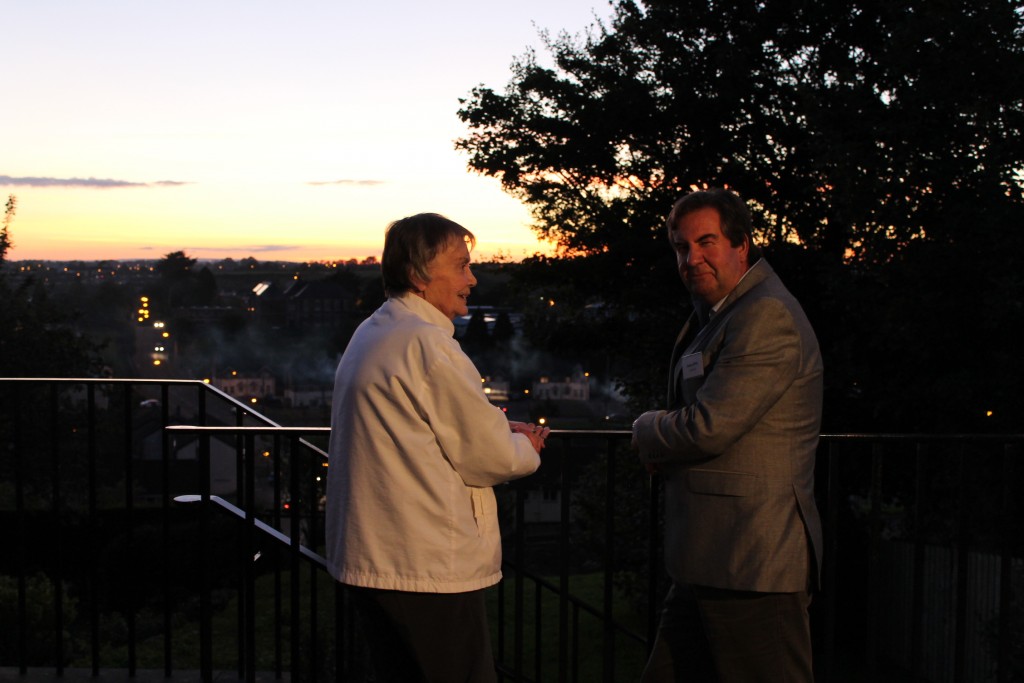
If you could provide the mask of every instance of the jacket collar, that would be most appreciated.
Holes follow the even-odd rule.
[[[762,257],[751,266],[731,292],[726,296],[715,315],[721,314],[738,299],[774,275],[774,271],[766,260]],[[705,316],[711,308],[704,303],[694,301],[694,308],[700,314]]]
[[[453,321],[449,319],[435,307],[424,299],[411,292],[405,292],[389,297],[389,301],[398,306],[402,306],[412,313],[426,322],[442,328],[450,336],[454,336],[455,329]]]

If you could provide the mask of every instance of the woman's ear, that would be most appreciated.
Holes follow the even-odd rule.
[[[427,282],[417,275],[414,269],[410,268],[408,275],[408,279],[413,288],[412,292],[422,297],[427,285]]]

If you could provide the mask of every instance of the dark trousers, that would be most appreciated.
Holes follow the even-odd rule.
[[[384,683],[496,683],[496,676],[483,591],[449,594],[402,592],[350,587],[349,593],[361,620],[368,641],[377,681]]]
[[[807,683],[813,681],[811,642],[808,610],[810,602],[810,593],[760,593],[673,584],[666,598],[654,646],[642,678],[643,683],[707,682],[712,683]]]

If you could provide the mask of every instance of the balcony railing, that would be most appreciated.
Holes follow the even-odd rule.
[[[0,620],[0,659],[0,670],[24,676],[82,670],[93,676],[123,670],[127,679],[145,670],[209,680],[228,670],[242,679],[361,681],[368,677],[366,651],[342,589],[322,569],[326,427],[283,427],[207,384],[189,381],[0,379],[0,542]],[[819,681],[1012,681],[1023,676],[1021,598],[1024,570],[1019,514],[1021,435],[827,435],[822,440],[817,479],[826,540],[823,589],[811,607]],[[624,431],[555,431],[536,475],[496,489],[502,513],[506,578],[489,595],[498,669],[505,681],[631,681],[643,667],[665,581],[660,556],[660,489],[639,468]]]

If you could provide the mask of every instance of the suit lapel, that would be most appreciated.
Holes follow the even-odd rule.
[[[676,339],[671,358],[667,395],[667,405],[671,408],[676,406],[679,396],[679,374],[681,366],[679,362],[685,351],[702,327],[697,309],[690,315]]]
[[[706,346],[706,338],[725,318],[730,308],[738,299],[774,274],[769,264],[763,258],[756,261],[740,282],[727,297],[714,317],[718,320],[718,324],[709,323],[705,325],[702,321],[707,319],[706,305],[702,302],[693,301],[694,309],[677,337],[672,353],[667,394],[669,409],[678,407],[682,398],[681,358],[685,355],[703,350]]]

